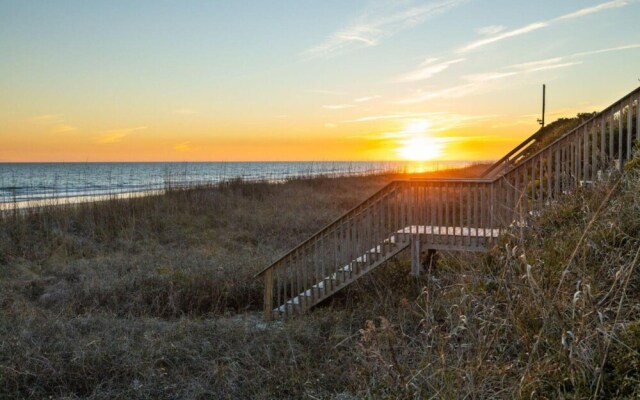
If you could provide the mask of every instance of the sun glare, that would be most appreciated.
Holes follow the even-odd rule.
[[[397,151],[402,158],[413,161],[426,161],[435,159],[441,155],[443,146],[431,137],[414,137],[406,140],[402,141],[402,146]]]
[[[396,151],[401,158],[412,161],[429,161],[437,158],[443,153],[443,145],[438,139],[431,137],[427,131],[431,126],[431,122],[425,119],[410,121],[402,132],[405,137],[397,142],[399,146]]]

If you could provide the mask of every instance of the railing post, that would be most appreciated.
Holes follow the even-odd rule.
[[[264,301],[263,316],[266,321],[271,321],[273,316],[273,298],[272,294],[273,286],[273,278],[272,273],[273,269],[268,269],[264,274]]]
[[[411,270],[411,274],[416,277],[420,275],[421,265],[420,261],[421,245],[420,240],[420,236],[417,232],[411,235],[411,259],[412,265]]]

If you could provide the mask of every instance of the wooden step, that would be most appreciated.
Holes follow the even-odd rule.
[[[383,253],[380,245],[373,247],[362,255],[336,271],[328,275],[320,281],[283,304],[273,309],[272,313],[275,318],[278,318],[285,314],[294,314],[304,312],[309,308],[332,295],[339,290],[347,286],[362,276],[366,274],[385,261],[394,256],[408,246],[409,241],[397,241],[394,235],[393,240],[386,243],[393,243],[393,250]],[[373,254],[377,255],[384,254],[383,260],[377,260],[370,264],[366,262],[372,259]],[[358,264],[360,269],[356,270],[353,264]]]

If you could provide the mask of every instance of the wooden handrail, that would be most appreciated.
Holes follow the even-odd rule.
[[[254,275],[254,278],[261,276],[264,272],[280,262],[289,254],[302,247],[311,241],[317,236],[321,235],[339,223],[344,219],[349,217],[352,214],[356,212],[381,195],[391,190],[400,181],[394,180],[386,185],[361,203],[355,206],[344,214],[333,221],[321,229],[304,241],[287,252],[275,261]]]
[[[636,95],[640,95],[640,86],[634,90],[621,98],[605,109],[597,113],[591,118],[580,124],[580,125],[554,140],[554,141],[545,146],[523,160],[519,163],[524,163],[530,160],[544,152],[555,146],[560,142],[584,128],[594,121],[605,116],[610,113],[625,100]],[[511,171],[504,171],[503,175]],[[518,166],[514,166],[515,169]]]
[[[582,128],[591,122],[619,106],[626,98],[631,97],[637,92],[640,93],[640,87],[639,87],[619,99],[603,110],[597,113],[591,118],[583,122],[577,127],[569,131],[532,155],[529,156],[524,160],[519,161],[524,162],[534,156],[558,142],[565,137]],[[541,136],[542,130],[538,130],[537,132],[530,136],[482,173],[481,177],[486,177],[492,171],[501,166],[515,155],[520,154],[531,144]],[[504,171],[502,175],[506,174],[509,171]]]
[[[462,250],[478,248],[492,243],[497,232],[514,223],[522,226],[532,213],[577,186],[599,179],[613,168],[621,169],[624,162],[632,153],[632,140],[640,138],[640,86],[591,118],[537,151],[520,160],[511,168],[492,178],[411,178],[393,181],[292,249],[255,275],[265,277],[265,318],[269,319],[273,312],[286,313],[293,309],[303,310],[315,304],[369,271],[409,245],[409,238],[419,246],[422,241],[428,246]],[[524,146],[514,148],[510,154],[517,154]],[[271,309],[276,299],[276,309]]]
[[[529,137],[496,162],[481,174],[481,177],[485,177],[489,175],[489,173],[493,171],[497,168],[504,165],[505,162],[511,159],[513,155],[517,153],[521,154],[520,150],[524,150],[537,139],[541,134],[541,130],[539,130]]]

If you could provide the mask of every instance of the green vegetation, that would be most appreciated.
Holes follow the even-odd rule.
[[[162,196],[82,205],[13,215],[0,220],[0,398],[312,398],[577,398],[636,398],[640,393],[640,258],[640,169],[629,167],[627,174],[576,192],[549,208],[526,229],[514,228],[490,254],[442,254],[435,266],[421,278],[409,277],[409,261],[401,259],[379,269],[304,316],[286,322],[262,323],[260,315],[262,288],[251,276],[274,258],[383,186],[392,176],[299,180],[277,185],[234,182],[220,187],[178,191]]]
[[[577,117],[565,118],[560,118],[542,128],[537,132],[538,138],[533,144],[525,149],[522,154],[522,157],[525,158],[531,155],[550,144],[563,135],[578,127],[579,125],[592,118],[597,113],[580,113],[575,116]]]

